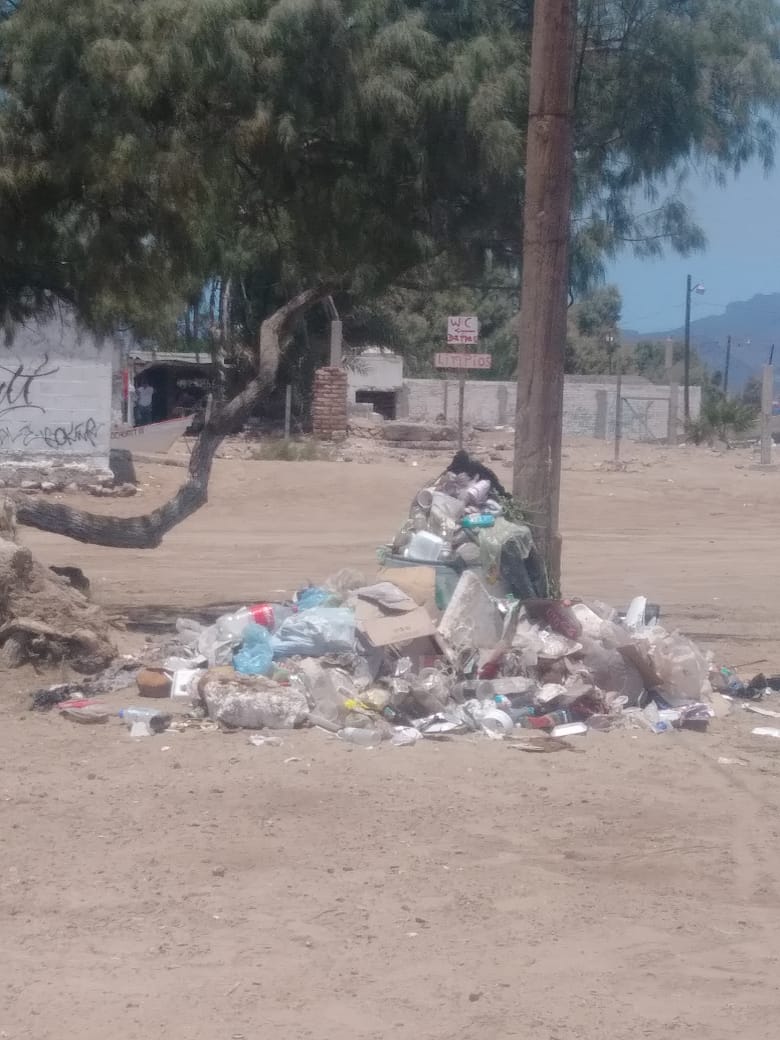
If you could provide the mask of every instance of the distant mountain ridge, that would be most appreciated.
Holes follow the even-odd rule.
[[[703,362],[714,372],[724,369],[727,337],[732,336],[732,348],[729,375],[729,388],[736,390],[741,389],[750,377],[757,374],[768,360],[771,346],[777,344],[777,360],[780,365],[780,292],[769,294],[759,294],[749,300],[730,303],[723,314],[698,318],[691,321],[691,344]],[[628,329],[620,330],[625,343],[662,341],[668,338],[683,341],[684,327],[679,328],[644,334]]]

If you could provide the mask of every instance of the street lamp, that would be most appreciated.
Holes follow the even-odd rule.
[[[686,421],[690,418],[689,388],[690,384],[690,341],[691,299],[692,293],[702,294],[706,291],[704,285],[700,283],[693,285],[690,273],[687,277],[686,289],[684,356],[684,414]]]

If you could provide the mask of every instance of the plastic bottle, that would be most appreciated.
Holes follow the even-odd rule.
[[[255,617],[252,610],[247,607],[243,607],[234,613],[223,615],[217,619],[215,626],[218,637],[222,639],[241,639],[247,626],[255,621]]]
[[[377,729],[366,729],[355,727],[346,727],[338,732],[339,739],[357,745],[365,747],[371,747],[378,746],[382,740],[382,733]]]
[[[162,716],[163,713],[153,709],[131,707],[120,709],[117,714],[123,721],[131,723],[137,721],[147,721],[158,716]]]
[[[495,526],[495,515],[491,513],[485,513],[481,514],[475,514],[464,517],[461,522],[461,526],[465,529],[489,528]]]
[[[170,725],[171,715],[150,709],[142,708],[123,708],[118,711],[118,716],[122,721],[130,724],[132,731],[137,727],[146,727],[146,733],[161,733]],[[139,731],[137,734],[131,732],[131,735],[145,735]]]

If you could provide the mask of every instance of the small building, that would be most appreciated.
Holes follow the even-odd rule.
[[[403,359],[387,348],[371,347],[349,359],[347,366],[348,404],[352,406],[368,406],[386,419],[394,419],[398,417],[398,402],[404,384],[403,373]]]
[[[150,385],[153,389],[151,421],[160,421],[189,414],[204,408],[209,394],[213,388],[215,373],[210,352],[180,352],[130,349],[126,356],[129,390],[144,383]],[[129,407],[128,420],[132,422],[132,402]]]
[[[17,325],[8,341],[0,345],[0,478],[6,485],[17,486],[24,481],[63,483],[89,483],[109,473],[109,447],[112,419],[112,372],[122,348],[119,338],[98,337],[85,330],[66,307],[54,303],[50,311]]]

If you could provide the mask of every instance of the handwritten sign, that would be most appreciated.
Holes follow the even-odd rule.
[[[477,316],[449,316],[447,323],[447,345],[477,345],[479,337],[479,322]]]
[[[490,370],[493,357],[489,354],[443,352],[435,354],[434,363],[437,368],[465,370]]]

